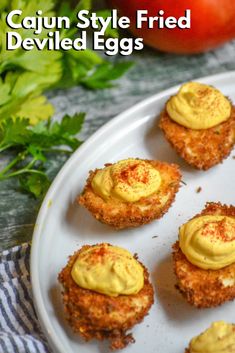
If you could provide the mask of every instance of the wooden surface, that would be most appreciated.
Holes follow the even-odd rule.
[[[86,139],[102,125],[127,108],[145,98],[172,86],[179,83],[200,77],[231,70],[235,70],[235,41],[234,41],[215,51],[200,55],[190,56],[175,56],[167,54],[162,54],[147,48],[143,51],[135,54],[130,57],[114,58],[113,60],[119,59],[126,60],[133,60],[136,64],[122,79],[118,81],[115,88],[99,91],[88,91],[79,87],[75,87],[69,90],[63,91],[53,91],[48,93],[49,98],[56,108],[55,118],[59,119],[66,113],[72,114],[78,111],[82,111],[87,112],[87,116],[81,136],[82,139]],[[18,185],[15,180],[0,182],[0,250],[10,247],[23,242],[31,240],[35,221],[40,205],[38,201],[19,191]],[[48,166],[51,175],[54,177],[65,161],[65,157],[55,156],[50,156],[50,160]],[[1,157],[0,164],[0,168],[2,168],[10,156],[10,154],[4,161]]]

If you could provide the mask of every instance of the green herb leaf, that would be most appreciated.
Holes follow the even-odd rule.
[[[45,156],[42,152],[42,148],[41,148],[38,146],[31,144],[30,144],[27,149],[28,152],[33,156],[35,160],[39,161],[46,162],[47,158]]]
[[[50,182],[46,174],[42,175],[36,174],[30,174],[26,175],[21,175],[19,178],[20,184],[22,189],[27,192],[34,195],[34,197],[39,198],[44,196],[49,187],[50,183]]]
[[[54,111],[51,105],[47,101],[45,97],[37,95],[46,87],[54,83],[55,76],[44,76],[37,73],[26,72],[19,74],[8,72],[4,81],[0,80],[0,122],[10,117],[22,117],[29,118],[32,123],[36,123],[38,119],[50,117]]]
[[[47,100],[45,96],[39,95],[41,96],[36,96],[30,95],[19,107],[17,113],[13,113],[12,116],[14,117],[25,118],[29,119],[31,125],[32,124],[36,124],[38,121],[45,120],[49,119],[54,113],[54,108]]]
[[[80,0],[78,3],[78,4],[76,8],[76,12],[83,10],[90,10],[92,6],[92,0]]]
[[[9,119],[4,122],[0,125],[0,151],[7,146],[12,146],[25,145],[29,141],[31,133],[30,132],[27,128],[29,123],[27,119],[22,120],[18,118],[14,120],[13,119]]]
[[[129,62],[121,62],[112,64],[107,62],[98,66],[94,72],[89,76],[84,78],[81,82],[82,84],[88,88],[94,89],[98,88],[99,89],[110,87],[114,86],[113,85],[110,81],[115,80],[122,76],[133,64],[134,63],[127,61]]]
[[[11,97],[11,92],[10,94],[11,89],[11,85],[8,83],[4,83],[2,79],[0,77],[0,106],[4,105],[5,104],[10,101]]]
[[[8,4],[8,0],[1,0],[0,7],[0,9],[1,11],[6,10],[7,4]]]
[[[63,145],[70,147],[73,151],[82,143],[75,136],[81,129],[84,121],[85,115],[84,113],[75,114],[72,118],[66,114],[60,122],[56,122],[52,123],[50,121],[46,122],[41,121],[40,123],[29,129],[32,133],[31,139],[30,141],[31,143],[41,147],[42,149],[56,147]]]
[[[80,114],[76,114],[72,117],[68,116],[70,115],[65,115],[62,120],[60,126],[60,132],[64,134],[66,134],[66,136],[70,135],[74,135],[78,133],[81,129],[82,126],[84,122],[85,117],[85,113],[78,113]]]
[[[61,65],[60,60],[63,54],[57,51],[51,51],[34,49],[32,50],[23,52],[16,56],[15,56],[8,60],[8,66],[13,68],[18,67],[22,68],[22,69],[42,74],[47,75],[47,74],[51,76],[52,74],[56,76],[57,81],[61,76]],[[5,70],[7,67],[5,63]]]

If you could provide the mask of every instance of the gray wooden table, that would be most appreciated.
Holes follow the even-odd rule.
[[[55,119],[58,119],[66,113],[72,114],[77,111],[83,111],[87,112],[87,118],[81,136],[82,139],[86,139],[102,125],[127,108],[147,97],[178,83],[194,79],[199,77],[227,71],[231,70],[235,70],[235,41],[234,41],[215,51],[200,55],[190,56],[175,56],[168,54],[163,54],[147,48],[143,51],[121,60],[133,60],[135,65],[117,84],[115,88],[99,91],[88,91],[80,87],[76,87],[69,90],[51,91],[48,95],[51,101],[56,107]],[[10,247],[23,242],[31,240],[35,221],[40,205],[38,201],[31,197],[20,192],[15,180],[0,182],[0,250]],[[51,156],[48,166],[51,175],[54,177],[65,161],[65,156]],[[1,169],[7,161],[2,159],[0,162]]]

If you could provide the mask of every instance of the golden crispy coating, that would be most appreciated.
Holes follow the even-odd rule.
[[[87,208],[97,220],[119,229],[130,227],[136,227],[150,222],[155,219],[162,217],[169,208],[174,200],[179,187],[181,176],[178,165],[170,164],[164,162],[154,161],[146,161],[148,162],[160,172],[162,180],[161,186],[157,192],[148,197],[142,197],[139,201],[131,203],[132,202],[124,202],[111,198],[107,200],[104,200],[93,191],[91,184],[92,179],[99,169],[91,171],[82,195],[77,198],[79,204]],[[106,164],[107,166],[112,164]]]
[[[185,159],[188,163],[198,169],[206,170],[220,162],[229,155],[235,143],[235,108],[233,106],[231,116],[227,121],[209,129],[201,130],[195,130],[187,128],[173,121],[165,110],[161,114],[159,127],[163,130],[166,138],[181,157]]]
[[[173,246],[173,257],[174,271],[178,281],[176,286],[189,303],[199,308],[208,308],[217,306],[228,300],[233,300],[235,297],[235,263],[218,270],[208,270],[202,269],[190,263],[181,250],[179,246],[178,240]],[[211,202],[213,203],[207,203],[204,210],[199,214],[194,217],[195,218],[204,215],[218,215],[231,216],[235,217],[235,207]]]
[[[134,339],[130,333],[125,333],[136,324],[142,321],[144,317],[148,312],[154,301],[153,294],[154,296],[153,288],[149,280],[149,275],[147,269],[141,264],[144,269],[144,286],[136,295],[120,295],[117,297],[113,297],[90,290],[79,287],[74,281],[71,276],[71,269],[80,252],[89,248],[89,245],[85,245],[71,256],[67,265],[60,273],[58,278],[63,287],[63,300],[68,321],[74,332],[78,333],[87,341],[95,338],[99,340],[110,339],[110,350],[121,349],[130,343],[134,343]]]

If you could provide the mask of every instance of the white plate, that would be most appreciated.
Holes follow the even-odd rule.
[[[94,341],[85,344],[77,335],[72,333],[64,318],[59,285],[57,279],[57,275],[67,262],[68,256],[84,244],[91,244],[105,242],[122,246],[133,253],[137,252],[140,259],[149,269],[155,290],[155,302],[145,320],[132,330],[136,342],[123,350],[129,353],[183,353],[191,337],[208,327],[212,321],[223,319],[234,323],[235,302],[227,303],[216,309],[199,310],[190,306],[174,288],[175,280],[173,273],[171,259],[171,247],[177,238],[179,226],[201,210],[207,201],[218,201],[229,204],[234,203],[234,182],[235,162],[231,155],[222,163],[206,172],[194,170],[181,160],[165,140],[157,126],[159,114],[169,96],[175,93],[179,87],[175,87],[148,99],[121,114],[104,126],[77,150],[65,165],[57,176],[49,190],[39,213],[34,233],[31,256],[31,277],[35,304],[41,324],[55,352],[66,353],[91,353],[108,351],[107,343]],[[82,207],[74,208],[73,201],[83,188],[89,170],[98,167],[102,167],[104,163],[117,161],[129,157],[136,157],[162,160],[179,164],[186,184],[181,187],[173,205],[163,218],[150,224],[131,230],[115,231],[97,221]],[[198,80],[215,86],[235,102],[235,72],[226,73]],[[203,189],[199,194],[195,192],[199,186]]]

